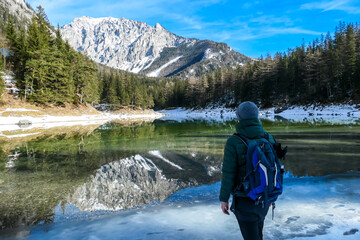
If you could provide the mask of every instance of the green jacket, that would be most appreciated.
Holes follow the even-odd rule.
[[[239,137],[232,135],[234,136],[229,137],[226,143],[224,151],[224,155],[222,169],[222,174],[220,194],[219,199],[224,202],[228,202],[228,200],[233,189],[239,184],[238,179],[242,179],[245,175],[246,169],[246,154],[247,148]],[[237,124],[236,128],[236,132],[248,138],[258,138],[264,136],[264,131],[259,119],[245,119],[247,120],[242,120]],[[269,134],[269,138],[270,142],[274,144],[275,142],[274,138]]]

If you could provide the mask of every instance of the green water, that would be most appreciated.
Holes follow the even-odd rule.
[[[175,122],[158,120],[152,123],[136,124],[126,126],[115,123],[108,123],[90,131],[82,130],[69,133],[58,132],[14,143],[4,142],[0,143],[0,229],[7,229],[36,224],[53,222],[56,217],[54,209],[58,206],[65,208],[66,203],[71,203],[72,195],[79,187],[90,181],[91,177],[104,166],[138,154],[152,161],[167,180],[176,180],[175,187],[167,196],[180,189],[191,186],[196,186],[204,184],[212,184],[220,180],[220,173],[223,150],[226,140],[235,130],[236,122]],[[295,176],[321,176],[360,170],[360,125],[333,125],[322,123],[297,123],[262,121],[265,130],[273,134],[276,139],[289,147],[289,151],[284,165],[288,173]],[[159,151],[168,162],[149,153],[151,151]],[[8,161],[13,158],[13,166],[9,167]],[[146,204],[152,198],[147,196]],[[181,170],[173,165],[179,166]]]

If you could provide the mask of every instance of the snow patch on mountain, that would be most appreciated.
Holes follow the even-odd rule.
[[[203,56],[202,60],[214,58],[215,58],[219,55],[216,53],[212,52],[212,50],[208,48],[205,52],[204,56]]]
[[[158,69],[148,74],[147,75],[147,76],[152,77],[158,77],[163,69],[165,69],[165,68],[179,60],[179,59],[183,57],[184,56],[180,56],[176,57],[177,58],[171,60],[162,66]]]

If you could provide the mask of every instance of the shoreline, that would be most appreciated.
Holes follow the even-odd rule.
[[[0,136],[9,139],[17,137],[22,137],[30,135],[37,135],[33,131],[36,129],[48,129],[56,127],[68,127],[78,125],[86,126],[84,125],[104,124],[110,121],[129,122],[134,122],[143,121],[141,122],[151,121],[165,116],[166,115],[150,110],[134,110],[124,113],[101,112],[88,114],[76,115],[67,115],[63,116],[47,115],[30,116],[25,114],[30,113],[35,113],[40,110],[21,108],[7,108],[4,110],[0,110]],[[2,116],[3,114],[8,112],[12,113],[8,116]],[[33,133],[28,133],[31,129]]]
[[[19,91],[16,87],[16,81],[12,72],[1,72],[4,76],[3,77],[5,85],[4,93],[0,96],[0,138],[4,137],[8,138],[28,136],[31,131],[31,135],[35,135],[34,130],[50,129],[56,127],[65,127],[79,125],[85,126],[86,125],[103,124],[110,121],[128,122],[139,121],[150,121],[166,116],[152,110],[137,110],[126,108],[113,112],[99,111],[89,104],[83,104],[75,105],[66,103],[62,106],[57,106],[53,104],[46,106],[28,102],[21,100],[18,96]]]
[[[27,108],[21,107],[9,107],[0,109],[0,138],[10,139],[15,138],[38,134],[35,130],[39,129],[39,133],[43,130],[58,127],[69,127],[77,125],[83,126],[96,124],[100,125],[112,121],[117,121],[127,123],[152,121],[156,119],[175,121],[179,122],[199,120],[208,121],[218,121],[216,122],[236,120],[235,108],[228,108],[221,106],[198,109],[175,108],[156,111],[152,110],[126,110],[114,112],[101,112],[89,107],[84,108],[79,112],[71,112],[75,115],[69,115],[69,108],[65,111],[67,115],[63,116],[59,116],[59,109],[56,109],[56,115],[50,115],[48,109],[42,110],[38,108]],[[290,122],[323,122],[331,124],[360,124],[360,105],[341,104],[333,105],[314,106],[316,105],[304,106],[293,106],[285,108],[276,108],[260,109],[260,119],[264,120]]]

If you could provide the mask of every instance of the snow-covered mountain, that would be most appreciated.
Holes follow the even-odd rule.
[[[1,0],[0,3],[0,7],[1,7],[8,10],[10,14],[14,15],[18,18],[22,20],[26,20],[27,21],[31,20],[31,19],[35,12],[26,4],[24,0]]]
[[[64,39],[68,40],[71,46],[77,50],[86,54],[95,61],[108,66],[137,73],[142,73],[152,77],[179,75],[190,77],[225,66],[235,66],[250,61],[250,58],[232,50],[226,43],[217,43],[212,41],[184,38],[176,35],[168,31],[158,23],[153,27],[145,23],[122,18],[120,19],[110,17],[102,18],[81,17],[76,19],[71,23],[62,27],[61,30]]]

